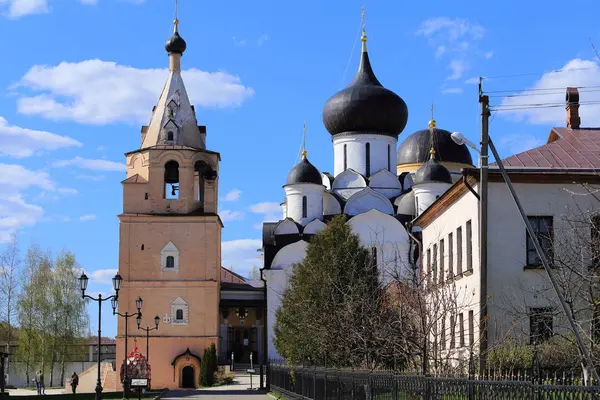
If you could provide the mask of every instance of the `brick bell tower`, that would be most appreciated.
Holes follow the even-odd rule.
[[[119,272],[124,280],[119,295],[119,313],[136,313],[135,299],[139,296],[143,299],[141,327],[154,326],[155,315],[160,317],[159,329],[151,333],[149,346],[152,387],[176,388],[197,386],[200,369],[200,358],[205,348],[218,341],[222,225],[217,211],[219,153],[206,150],[206,127],[198,125],[194,108],[190,103],[181,75],[181,58],[187,45],[179,34],[177,18],[173,34],[165,46],[169,59],[169,75],[157,104],[153,109],[150,124],[141,128],[141,147],[126,154],[127,173],[123,185],[123,213],[118,216],[120,225]],[[127,352],[133,351],[135,341],[139,351],[146,356],[146,333],[138,329],[135,318],[129,318]],[[125,358],[125,319],[119,317],[117,343],[117,375]],[[120,378],[115,387],[121,388]]]

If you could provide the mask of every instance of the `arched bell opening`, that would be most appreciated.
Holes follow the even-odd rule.
[[[179,164],[175,161],[170,161],[165,164],[164,181],[165,186],[164,189],[164,199],[179,199]]]
[[[194,165],[194,191],[196,194],[196,198],[198,203],[204,203],[205,185],[205,181],[213,181],[216,177],[216,172],[212,168],[207,162],[203,160],[198,160]]]

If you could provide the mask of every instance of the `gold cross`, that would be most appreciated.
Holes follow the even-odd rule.
[[[303,132],[303,150],[301,154],[302,154],[302,159],[305,159],[307,154],[306,147],[306,121],[304,121]]]
[[[361,17],[363,31],[365,28],[365,7],[363,4],[362,8],[362,12]]]
[[[173,23],[174,23],[175,27],[175,32],[179,31],[178,30],[178,23],[179,25],[178,16],[178,0],[175,0],[175,19]]]

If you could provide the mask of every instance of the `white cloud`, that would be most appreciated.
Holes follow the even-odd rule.
[[[222,201],[238,201],[240,198],[242,191],[238,189],[233,189],[227,193],[221,200]]]
[[[89,221],[97,219],[95,214],[87,214],[85,215],[80,216],[79,220],[82,221]]]
[[[459,94],[463,93],[463,89],[461,88],[453,87],[451,88],[446,88],[441,90],[441,93],[446,94]]]
[[[225,222],[230,221],[243,220],[244,216],[244,213],[237,211],[225,210],[219,211],[219,215],[222,221]]]
[[[262,46],[270,39],[269,35],[265,34],[261,34],[256,40],[250,40],[246,38],[237,38],[239,37],[233,35],[232,40],[236,46],[243,47],[249,44],[254,46],[254,44],[258,47]]]
[[[47,13],[50,11],[49,0],[0,0],[0,10],[1,10],[8,6],[7,16],[11,18],[18,18],[29,15]],[[80,3],[87,5],[91,5],[96,4],[98,0],[79,0]]]
[[[448,79],[453,80],[460,79],[464,73],[470,69],[473,59],[477,57],[488,59],[493,56],[493,52],[489,51],[483,52],[478,50],[479,45],[485,34],[485,28],[480,25],[461,18],[452,19],[448,17],[437,17],[424,20],[415,35],[426,37],[429,41],[430,45],[435,49],[435,57],[440,58],[445,55],[452,58],[449,66],[451,73]]]
[[[600,93],[594,89],[586,89],[586,87],[600,86],[600,67],[597,62],[591,60],[573,59],[565,64],[560,70],[545,73],[540,79],[533,83],[529,89],[506,96],[501,102],[499,115],[507,116],[534,124],[555,124],[563,126],[566,118],[565,108],[565,95],[567,87],[579,87],[580,97],[580,104],[579,113],[582,126],[600,126]],[[542,107],[538,106],[531,108],[533,104],[542,104],[550,107]]]
[[[450,80],[455,80],[460,79],[463,75],[465,71],[469,69],[469,65],[468,65],[467,61],[459,59],[452,59],[448,67],[451,71],[452,72],[450,76],[447,78]]]
[[[247,39],[242,39],[238,38],[235,36],[233,36],[232,39],[235,45],[241,47],[246,45],[247,43]]]
[[[224,241],[221,243],[222,255],[222,264],[226,267],[231,267],[238,273],[244,276],[249,272],[253,265],[259,266],[263,265],[261,259],[259,258],[260,254],[257,250],[262,247],[262,243],[260,239],[237,239],[239,240]]]
[[[124,163],[117,162],[100,159],[86,159],[78,156],[70,160],[62,160],[53,162],[51,165],[55,167],[75,166],[82,169],[92,170],[99,171],[125,171],[126,167]]]
[[[61,194],[71,195],[75,195],[79,193],[77,189],[71,188],[58,188],[57,191]]]
[[[465,84],[479,84],[480,80],[480,78],[478,77],[473,77],[464,81]]]
[[[6,155],[17,158],[29,157],[40,152],[54,150],[69,147],[81,147],[83,144],[76,140],[45,131],[32,130],[13,125],[9,125],[7,120],[0,116],[0,141],[3,145],[0,145],[0,155]]]
[[[509,134],[507,135],[502,135],[498,143],[498,147],[505,149],[511,155],[520,153],[524,151],[532,149],[543,145],[545,141],[532,135],[528,134]]]
[[[261,214],[270,214],[277,213],[281,212],[281,205],[275,202],[261,202],[250,206],[250,210],[254,213]]]
[[[112,278],[117,274],[118,270],[116,269],[100,269],[102,270],[97,270],[87,273],[90,283],[104,284],[108,284],[112,285]]]
[[[0,242],[5,242],[9,240],[12,233],[22,227],[33,225],[42,218],[44,211],[40,206],[27,203],[24,198],[21,191],[32,188],[39,188],[50,191],[55,190],[55,186],[47,173],[38,171],[29,170],[20,165],[4,164],[0,164],[0,201]]]
[[[120,122],[133,123],[146,123],[158,98],[168,74],[167,69],[141,69],[96,59],[75,63],[63,62],[56,66],[34,65],[11,89],[20,90],[17,106],[19,112],[26,115],[38,115],[51,120],[70,120],[86,124],[104,124]],[[182,72],[190,100],[198,107],[224,108],[240,106],[243,102],[254,94],[254,90],[243,85],[239,77],[220,71],[211,73],[193,68]],[[22,93],[27,90],[38,94]]]
[[[259,47],[266,43],[270,38],[269,35],[265,34],[262,34],[257,40],[257,44]]]
[[[105,179],[106,178],[102,175],[91,175],[79,174],[81,175],[76,175],[75,178],[81,180],[96,181],[100,181]]]

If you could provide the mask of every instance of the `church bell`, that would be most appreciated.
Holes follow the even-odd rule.
[[[168,163],[165,167],[165,183],[171,184],[178,183],[179,181],[178,165],[175,163]]]

